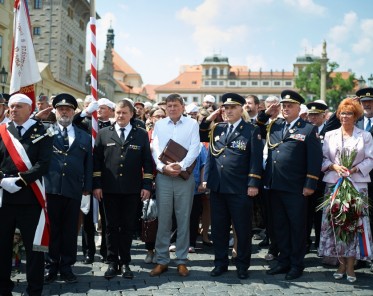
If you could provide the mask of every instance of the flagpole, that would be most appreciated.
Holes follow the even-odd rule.
[[[90,0],[90,25],[91,37],[90,41],[91,55],[91,94],[94,100],[98,101],[97,90],[98,83],[97,68],[97,58],[96,35],[96,17],[95,4],[95,0]],[[95,111],[92,115],[92,147],[94,147],[95,140],[97,135],[98,128],[97,119],[97,112]]]

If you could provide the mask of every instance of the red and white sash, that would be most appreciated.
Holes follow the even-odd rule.
[[[42,209],[37,227],[34,238],[33,245],[33,251],[40,251],[44,252],[48,251],[49,241],[49,221],[47,211],[46,196],[45,192],[44,181],[40,182],[41,181],[37,180],[30,185]],[[5,124],[0,126],[0,134],[7,150],[9,153],[12,160],[16,166],[19,172],[24,172],[32,168],[32,165],[24,148],[20,142],[7,130],[7,126]]]

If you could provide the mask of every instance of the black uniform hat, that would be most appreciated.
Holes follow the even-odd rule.
[[[75,98],[71,95],[66,93],[61,93],[63,94],[58,94],[53,100],[52,104],[54,108],[56,108],[60,106],[67,106],[73,108],[74,110],[76,109],[78,104]]]
[[[287,102],[292,103],[303,104],[305,101],[303,97],[301,95],[294,91],[290,90],[283,90],[281,94],[281,99],[282,97],[281,103],[283,103]]]
[[[308,109],[308,113],[314,114],[321,113],[325,113],[325,112],[328,108],[328,107],[325,102],[321,100],[319,100],[309,103],[306,105]]]
[[[360,101],[366,101],[373,100],[373,88],[369,87],[371,88],[365,88],[361,89],[356,92],[356,97],[357,95],[360,99]]]
[[[5,93],[0,93],[0,104],[5,105],[7,105],[10,98],[10,95]]]
[[[223,105],[238,105],[243,106],[246,102],[244,98],[238,94],[234,93],[225,93],[222,97]]]

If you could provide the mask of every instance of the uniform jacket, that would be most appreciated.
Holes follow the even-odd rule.
[[[232,134],[226,137],[228,123],[219,123],[215,125],[212,131],[210,142],[209,151],[205,168],[205,179],[207,182],[207,187],[213,191],[222,193],[233,194],[247,194],[247,188],[250,186],[255,187],[259,187],[261,183],[263,151],[263,148],[259,132],[259,128],[242,120]]]
[[[53,154],[48,173],[45,177],[46,191],[47,193],[60,195],[78,200],[81,200],[83,190],[84,191],[92,191],[92,174],[93,170],[92,157],[92,150],[91,137],[83,130],[73,125],[75,133],[75,139],[66,152],[64,151],[63,140],[59,127],[55,124],[54,129],[59,132],[55,135],[53,143]]]
[[[13,123],[10,121],[8,128],[9,132],[17,139],[18,139],[24,148],[32,164],[32,168],[25,172],[19,174],[28,185],[38,179],[41,180],[41,177],[47,173],[52,153],[52,149],[53,137],[45,137],[33,145],[32,141],[40,136],[45,134],[45,130],[44,126],[41,122],[37,122],[26,131],[22,137],[19,137],[18,132]],[[3,192],[3,204],[39,204],[30,186],[26,186],[17,192],[12,194],[8,193],[5,189]],[[0,136],[0,170],[6,175],[17,176],[19,172],[11,159]]]
[[[316,135],[317,128],[299,118],[292,128],[283,136],[284,119],[279,118],[272,122],[267,126],[261,123],[268,121],[268,116],[263,112],[258,115],[258,125],[260,125],[263,137],[269,133],[269,141],[267,141],[268,147],[268,155],[264,177],[264,186],[271,189],[297,193],[302,193],[304,187],[312,189],[316,189],[321,169],[322,159],[322,149],[320,141]]]
[[[364,131],[356,127],[354,127],[353,135],[352,136],[357,150],[357,154],[352,166],[356,166],[359,168],[359,172],[352,174],[351,179],[355,182],[364,182],[366,183],[371,181],[369,174],[373,167],[373,139],[369,132]],[[323,181],[329,183],[336,183],[339,177],[336,171],[329,171],[328,168],[332,163],[340,164],[339,160],[338,153],[342,148],[342,132],[340,128],[326,133],[323,148],[323,155],[324,157],[322,166],[322,170],[326,172]]]
[[[124,143],[122,143],[113,125],[99,130],[95,143],[94,154],[94,189],[101,188],[104,193],[119,194],[135,194],[140,193],[141,189],[152,190],[153,167],[151,151],[147,132],[144,129],[133,126]]]

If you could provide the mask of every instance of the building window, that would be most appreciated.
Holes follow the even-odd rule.
[[[211,81],[211,85],[214,86],[218,85],[217,84],[217,81]]]
[[[0,35],[0,66],[3,65],[2,60],[3,46],[3,37],[4,36]]]
[[[224,75],[224,69],[220,69],[220,75]]]
[[[198,102],[198,97],[193,97],[193,102]]]
[[[204,84],[208,86],[209,85],[209,81],[205,81]]]
[[[224,86],[224,81],[219,81],[219,86]]]
[[[72,20],[74,16],[74,12],[72,8],[70,7],[68,7],[67,11],[68,13],[68,15]]]
[[[229,86],[235,86],[236,84],[236,82],[234,81],[229,81]]]
[[[246,86],[247,85],[247,81],[241,81],[240,85],[241,83],[241,86]]]
[[[258,84],[258,82],[256,81],[252,81],[251,84],[253,86],[257,86]]]
[[[33,33],[34,37],[36,35],[41,35],[41,28],[39,27],[33,27]]]
[[[197,84],[197,81],[192,81],[192,84],[195,85]]]
[[[67,35],[67,43],[71,45],[72,45],[73,41],[72,37],[69,35]]]
[[[82,55],[84,52],[84,46],[83,45],[79,45],[79,51]]]
[[[34,0],[34,9],[42,9],[42,0]]]
[[[218,72],[217,68],[213,68],[212,71],[212,78],[217,78],[217,74]]]
[[[4,0],[0,0],[0,4],[4,4]]]
[[[269,81],[263,81],[262,84],[264,86],[269,86]]]
[[[207,69],[205,69],[205,75],[208,76],[209,74],[209,70]]]
[[[286,81],[285,84],[287,86],[292,86],[292,82],[290,81]]]
[[[72,65],[72,61],[71,57],[67,56],[66,59],[66,76],[70,78],[71,76]]]
[[[84,31],[85,27],[84,21],[82,20],[80,20],[79,23],[79,28]]]
[[[179,85],[180,83],[180,81],[175,81],[175,84]]]
[[[275,81],[274,84],[274,86],[280,86],[281,85],[280,81]]]
[[[80,63],[78,66],[78,82],[79,84],[83,82],[83,78],[84,74],[83,71],[83,67]]]

